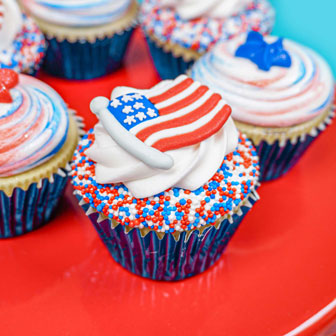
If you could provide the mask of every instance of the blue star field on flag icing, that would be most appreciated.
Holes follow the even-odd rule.
[[[129,131],[134,127],[146,121],[159,117],[159,112],[155,105],[148,100],[145,96],[137,93],[129,93],[111,100],[108,109],[122,126]]]

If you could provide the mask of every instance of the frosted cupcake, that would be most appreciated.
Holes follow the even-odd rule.
[[[18,76],[13,70],[0,69],[0,80],[2,89],[0,93],[0,202],[1,206],[0,217],[0,238],[14,237],[31,231],[41,226],[51,218],[65,187],[67,180],[68,163],[71,159],[75,148],[78,142],[78,133],[77,126],[67,107],[62,99],[53,89],[33,77],[22,75]]]
[[[21,13],[21,12],[15,0],[0,0],[0,68],[9,68],[21,73],[35,74],[39,68],[45,52],[45,40],[43,35],[31,18],[29,18]]]
[[[256,190],[259,172],[257,155],[250,141],[238,133],[230,116],[231,109],[220,96],[199,83],[182,75],[172,81],[164,81],[148,90],[139,90],[127,87],[118,87],[113,90],[111,99],[97,97],[91,104],[91,109],[99,118],[98,124],[84,136],[75,153],[72,177],[75,193],[103,241],[116,261],[133,273],[157,280],[179,280],[202,272],[213,264],[220,256],[246,213],[257,199]]]
[[[191,75],[195,80],[199,80],[220,94],[232,106],[234,119],[239,130],[247,135],[254,143],[257,149],[260,160],[261,176],[262,180],[269,180],[277,178],[287,172],[298,160],[311,143],[325,128],[331,121],[333,114],[332,108],[334,92],[334,84],[331,70],[325,61],[312,50],[289,40],[284,40],[269,36],[264,41],[262,36],[255,32],[250,32],[247,38],[243,36],[229,42],[217,45],[213,50],[198,61],[192,69]]]
[[[144,0],[141,10],[140,22],[147,39],[150,51],[157,71],[162,79],[173,79],[177,76],[184,73],[200,56],[213,47],[218,40],[228,40],[251,29],[259,31],[264,34],[271,32],[274,22],[274,11],[267,0],[154,0]]]
[[[49,45],[45,62],[45,69],[53,75],[73,79],[89,79],[99,77],[112,72],[120,67],[130,38],[136,23],[137,9],[137,2],[133,0],[103,0],[99,1],[85,0],[58,1],[54,0],[21,0],[24,7],[34,17],[47,38]]]

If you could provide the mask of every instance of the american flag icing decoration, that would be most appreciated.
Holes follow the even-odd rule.
[[[158,150],[163,152],[197,144],[213,135],[221,129],[231,114],[231,108],[222,99],[220,95],[211,91],[208,87],[184,75],[180,75],[168,85],[162,87],[148,92],[146,96],[138,93],[131,93],[115,98],[109,102],[107,109],[122,126],[145,144]]]

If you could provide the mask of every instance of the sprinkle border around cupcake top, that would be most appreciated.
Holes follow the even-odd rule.
[[[191,230],[208,225],[215,225],[217,220],[227,215],[231,215],[255,189],[258,182],[259,170],[257,154],[252,144],[244,135],[240,135],[237,149],[225,157],[222,166],[208,183],[194,191],[186,190],[179,188],[171,188],[157,195],[142,199],[135,199],[123,184],[98,184],[95,179],[95,162],[89,159],[85,152],[95,141],[92,128],[83,138],[76,150],[73,158],[74,162],[72,166],[72,181],[76,194],[94,209],[108,218],[131,228],[147,228],[160,232],[171,233]]]
[[[0,51],[0,68],[9,68],[19,72],[32,74],[34,71],[38,70],[42,61],[46,47],[45,38],[33,20],[25,15],[23,15],[23,25],[22,29],[16,37],[9,49]]]
[[[219,40],[225,40],[252,29],[260,32],[263,34],[270,33],[274,24],[274,11],[267,0],[252,0],[246,9],[229,18],[223,19],[209,18],[205,17],[188,21],[182,20],[174,10],[170,8],[161,8],[158,0],[145,0],[142,6],[140,14],[140,20],[143,30],[148,34],[153,35],[162,42],[169,42],[176,44],[185,48],[194,50],[200,53],[204,52],[214,45]]]

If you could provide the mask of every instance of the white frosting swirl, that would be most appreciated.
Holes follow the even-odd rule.
[[[16,36],[22,28],[23,21],[21,12],[15,0],[0,0],[0,50],[4,50],[10,46],[13,42]]]
[[[64,26],[92,26],[101,25],[112,22],[123,16],[128,9],[131,3],[131,0],[69,0],[21,0],[30,13],[39,18],[48,22]]]
[[[86,152],[89,158],[96,162],[96,179],[98,183],[123,183],[137,199],[151,196],[173,187],[178,187],[191,190],[195,190],[204,184],[214,175],[221,165],[226,154],[233,152],[238,143],[238,133],[230,116],[222,129],[212,136],[198,144],[178,149],[167,151],[174,161],[173,167],[167,170],[155,169],[148,166],[138,159],[129,154],[114,141],[100,122],[94,127],[95,142]],[[111,99],[126,93],[139,93],[146,96],[151,90],[155,90],[156,86],[148,90],[138,90],[131,88],[123,87],[119,87],[112,91]],[[165,83],[168,84],[172,81],[164,81],[159,84],[161,89]]]
[[[295,125],[310,120],[324,111],[332,103],[334,83],[331,71],[327,63],[318,55],[310,49],[288,40],[284,40],[284,47],[290,55],[292,63],[289,68],[274,66],[268,71],[261,70],[250,60],[234,56],[237,49],[245,40],[247,36],[242,36],[225,43],[219,44],[209,53],[196,62],[191,71],[191,76],[194,80],[198,80],[220,94],[231,105],[233,118],[243,122],[259,126],[284,127]],[[275,37],[269,36],[265,39],[268,43],[274,42]]]
[[[223,18],[228,17],[232,15],[237,13],[245,8],[251,1],[249,0],[161,0],[161,5],[165,7],[173,7],[182,19],[189,20],[201,17]]]

